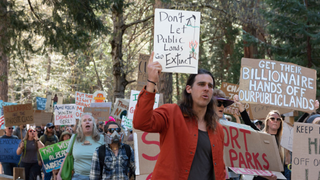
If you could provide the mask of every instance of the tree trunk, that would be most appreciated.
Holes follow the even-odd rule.
[[[126,79],[126,75],[122,69],[123,65],[123,61],[122,56],[123,56],[122,51],[123,36],[124,32],[123,28],[124,24],[123,19],[123,0],[118,1],[120,2],[114,4],[112,7],[112,11],[113,31],[113,35],[110,41],[110,42],[112,49],[111,53],[112,57],[113,64],[114,86],[114,97],[113,101],[115,102],[116,97],[117,98],[124,98],[124,94],[125,88],[128,83]]]
[[[158,92],[163,94],[164,103],[172,103],[172,90],[173,92],[172,81],[173,83],[172,73],[161,73],[160,77],[159,78],[159,82],[157,88],[158,86]],[[167,8],[168,10],[168,5],[170,4],[164,4],[160,1],[162,0],[155,0],[155,3],[154,8]]]
[[[6,36],[7,30],[7,4],[7,0],[0,0],[0,99],[7,103],[8,99],[8,55],[8,51],[5,46],[9,43],[9,40],[7,34]]]

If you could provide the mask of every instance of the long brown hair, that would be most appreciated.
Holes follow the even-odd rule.
[[[284,153],[282,148],[280,144],[281,139],[283,131],[283,120],[282,120],[280,112],[277,110],[271,110],[268,114],[265,120],[265,127],[262,131],[269,134],[269,128],[268,121],[270,120],[270,116],[274,114],[276,114],[281,118],[280,125],[275,136],[275,137],[277,140],[277,144],[278,146],[281,159],[284,160]]]
[[[182,99],[179,104],[179,106],[182,112],[182,114],[188,116],[189,118],[193,118],[197,117],[193,109],[193,100],[191,94],[187,92],[186,88],[185,88],[182,95]],[[204,119],[206,123],[207,128],[208,128],[213,131],[215,130],[216,125],[218,117],[213,108],[214,102],[214,101],[215,100],[211,99],[207,106],[207,109],[205,114]],[[188,85],[192,87],[195,81],[195,77],[199,74],[206,74],[210,75],[213,80],[213,87],[215,87],[215,80],[212,74],[208,71],[203,69],[199,69],[198,72],[198,74],[191,74],[188,78],[186,85],[187,86]]]

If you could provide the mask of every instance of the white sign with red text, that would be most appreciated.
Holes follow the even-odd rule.
[[[54,113],[55,125],[72,125],[76,124],[75,115],[76,105],[74,104],[58,104],[54,106]]]
[[[92,103],[93,96],[92,94],[88,94],[76,91],[75,96],[75,100],[76,108],[75,117],[76,119],[80,119],[81,116],[83,112],[85,106],[86,107],[90,107],[91,101]]]

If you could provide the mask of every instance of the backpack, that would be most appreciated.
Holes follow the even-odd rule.
[[[47,135],[46,134],[42,135],[44,136],[44,145],[47,141]],[[58,141],[58,139],[56,135],[52,135],[54,136],[54,140],[56,144]],[[52,142],[54,141],[50,141],[48,142]]]
[[[102,145],[98,148],[98,152],[100,167],[100,179],[102,179],[102,175],[104,163],[104,158],[106,154],[106,145]],[[126,151],[126,154],[129,159],[129,163],[130,163],[131,151],[130,146],[126,144],[123,144],[124,147]],[[129,178],[133,175],[135,178],[135,174],[134,172],[130,172]]]

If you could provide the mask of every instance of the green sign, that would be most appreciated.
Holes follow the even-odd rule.
[[[60,169],[60,167],[66,155],[66,151],[70,140],[66,140],[52,145],[47,146],[43,148],[39,149],[40,153],[40,155],[44,164],[45,169],[47,173],[50,172],[55,169]]]

